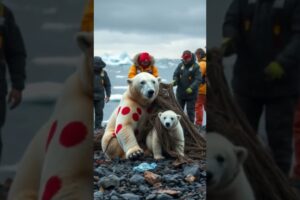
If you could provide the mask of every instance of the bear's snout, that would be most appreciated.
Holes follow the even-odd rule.
[[[150,90],[147,92],[148,98],[152,98],[154,94],[155,91],[151,89],[152,90]]]
[[[168,129],[170,127],[170,123],[168,122],[166,122],[165,125]]]

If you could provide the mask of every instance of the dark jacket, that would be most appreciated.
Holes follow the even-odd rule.
[[[11,79],[12,87],[18,90],[24,90],[24,84],[26,76],[25,75],[25,70],[26,52],[23,40],[19,29],[15,21],[12,13],[7,7],[0,3],[0,95],[7,95],[6,69],[6,65],[8,67],[8,71]]]
[[[234,0],[227,11],[223,27],[223,35],[224,37],[233,39],[234,47],[232,52],[225,52],[229,55],[233,53],[237,53],[237,59],[234,66],[233,82],[233,88],[236,93],[250,96],[273,97],[295,95],[299,93],[299,83],[298,83],[300,71],[299,72],[300,32],[300,0]],[[285,76],[279,80],[269,81],[264,72],[265,67],[272,61],[276,61],[282,65],[285,71]]]
[[[177,86],[176,95],[176,96],[181,98],[182,99],[197,99],[198,89],[201,82],[201,74],[199,65],[197,64],[195,60],[195,56],[193,54],[193,58],[192,62],[185,66],[183,62],[179,64],[175,71],[173,75],[173,80],[176,81]],[[185,90],[190,87],[193,91],[191,94],[187,94]]]
[[[106,71],[103,69],[100,71],[94,71],[94,100],[104,100],[105,96],[105,91],[107,97],[110,97],[111,93],[111,85],[110,80],[108,76]]]

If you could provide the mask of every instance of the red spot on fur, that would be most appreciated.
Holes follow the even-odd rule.
[[[117,135],[122,128],[122,124],[118,124],[115,132],[117,132],[115,134]]]
[[[139,120],[139,116],[138,113],[134,113],[132,116],[132,117],[134,121],[138,121]]]
[[[137,111],[140,116],[142,113],[142,112],[141,108],[137,108]]]
[[[130,108],[128,107],[124,107],[122,110],[122,114],[125,115],[126,115],[130,112]]]
[[[76,122],[72,122],[66,125],[62,131],[61,135],[60,136],[60,144],[66,147],[72,147],[77,145],[84,141],[88,133],[87,128],[82,122],[78,122],[78,121]]]
[[[56,194],[58,193],[62,186],[62,182],[60,178],[56,176],[52,176],[47,182],[45,186],[42,198],[42,200],[51,200],[55,195]]]
[[[118,109],[117,116],[119,114],[121,107],[119,107]]]
[[[46,152],[47,150],[49,145],[53,137],[57,127],[57,121],[54,121],[51,126],[48,136],[46,144]]]
[[[114,131],[112,134],[114,138],[116,137],[116,133]]]

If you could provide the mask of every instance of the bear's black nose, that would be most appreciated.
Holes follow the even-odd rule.
[[[212,180],[213,176],[213,174],[209,171],[207,171],[206,176],[207,183],[208,183]]]
[[[149,90],[148,93],[148,97],[151,98],[153,96],[154,92],[154,90]]]
[[[170,123],[168,122],[164,125],[166,125],[166,127],[170,127]]]

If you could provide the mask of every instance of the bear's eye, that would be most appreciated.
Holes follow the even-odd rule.
[[[216,158],[217,162],[221,164],[224,163],[225,160],[223,156],[221,155],[217,155]]]
[[[174,119],[172,116],[171,118],[172,122]]]
[[[152,83],[155,84],[155,82],[156,81],[152,80]]]
[[[143,85],[147,82],[144,81],[139,82],[142,84],[140,85]]]
[[[165,120],[166,120],[166,117],[162,118]]]

